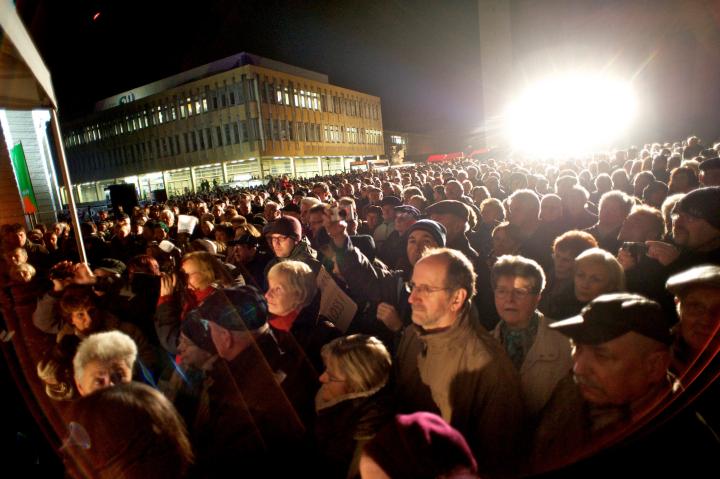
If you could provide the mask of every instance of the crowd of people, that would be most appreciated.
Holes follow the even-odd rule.
[[[720,451],[717,384],[720,314],[720,144],[709,148],[692,136],[683,142],[645,145],[579,159],[541,160],[509,155],[303,179],[281,177],[253,190],[211,189],[121,211],[99,211],[74,230],[67,224],[2,226],[1,306],[6,329],[32,329],[32,365],[24,369],[67,426],[60,452],[72,476],[89,477],[266,477],[306,474],[310,477],[515,477],[586,465],[593,471],[706,471]],[[76,235],[82,239],[88,260],[80,263]]]

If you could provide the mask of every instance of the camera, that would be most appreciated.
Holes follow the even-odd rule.
[[[74,265],[69,262],[63,262],[53,266],[49,272],[49,278],[52,280],[62,280],[69,279],[74,277]]]
[[[632,255],[636,262],[638,264],[646,254],[648,250],[648,246],[643,242],[624,242],[622,245],[622,249],[625,250]]]

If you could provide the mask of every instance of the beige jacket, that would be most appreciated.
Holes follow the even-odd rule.
[[[464,316],[448,329],[438,332],[427,333],[415,325],[410,325],[403,331],[397,354],[395,365],[398,407],[402,412],[431,411],[440,415],[463,434],[474,453],[483,473],[503,473],[514,464],[513,459],[522,428],[524,415],[518,374],[501,346],[480,326],[473,326],[469,316]]]
[[[520,377],[523,399],[528,417],[535,417],[545,405],[551,396],[556,385],[572,369],[571,348],[569,339],[560,333],[549,328],[547,318],[540,314],[536,338],[523,363],[520,370]],[[499,342],[501,339],[500,322],[491,333]]]

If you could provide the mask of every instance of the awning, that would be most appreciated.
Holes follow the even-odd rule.
[[[0,108],[15,110],[28,110],[38,108],[56,108],[57,104],[49,72],[17,13],[12,0],[0,0]]]

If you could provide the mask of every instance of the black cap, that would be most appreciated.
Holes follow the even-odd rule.
[[[301,211],[300,208],[297,204],[291,203],[286,204],[281,210],[283,212],[289,212],[298,213],[298,215]]]
[[[399,206],[395,206],[395,212],[398,213],[402,213],[410,215],[417,219],[422,215],[420,211],[416,208],[410,205],[403,205]]]
[[[682,212],[699,219],[703,219],[716,229],[720,229],[720,187],[714,186],[696,189],[688,193],[678,201],[672,212]]]
[[[550,324],[551,327],[581,344],[598,345],[612,340],[629,332],[634,332],[669,345],[672,341],[670,325],[659,304],[640,295],[628,293],[603,294],[596,298],[583,308],[580,315]]]
[[[670,277],[666,283],[666,288],[675,295],[681,294],[686,289],[693,286],[703,286],[716,288],[720,288],[720,267],[715,265],[704,265],[695,267],[674,275]]]
[[[392,196],[386,196],[381,200],[380,205],[383,206],[389,205],[395,207],[399,206],[403,203],[402,202],[398,197]]]
[[[468,207],[462,202],[455,200],[444,200],[433,204],[426,209],[426,213],[431,215],[434,214],[449,214],[457,217],[467,222],[469,217]]]
[[[96,263],[94,269],[100,269],[111,273],[115,275],[120,276],[124,273],[126,269],[126,265],[122,261],[112,258],[103,258]]]

